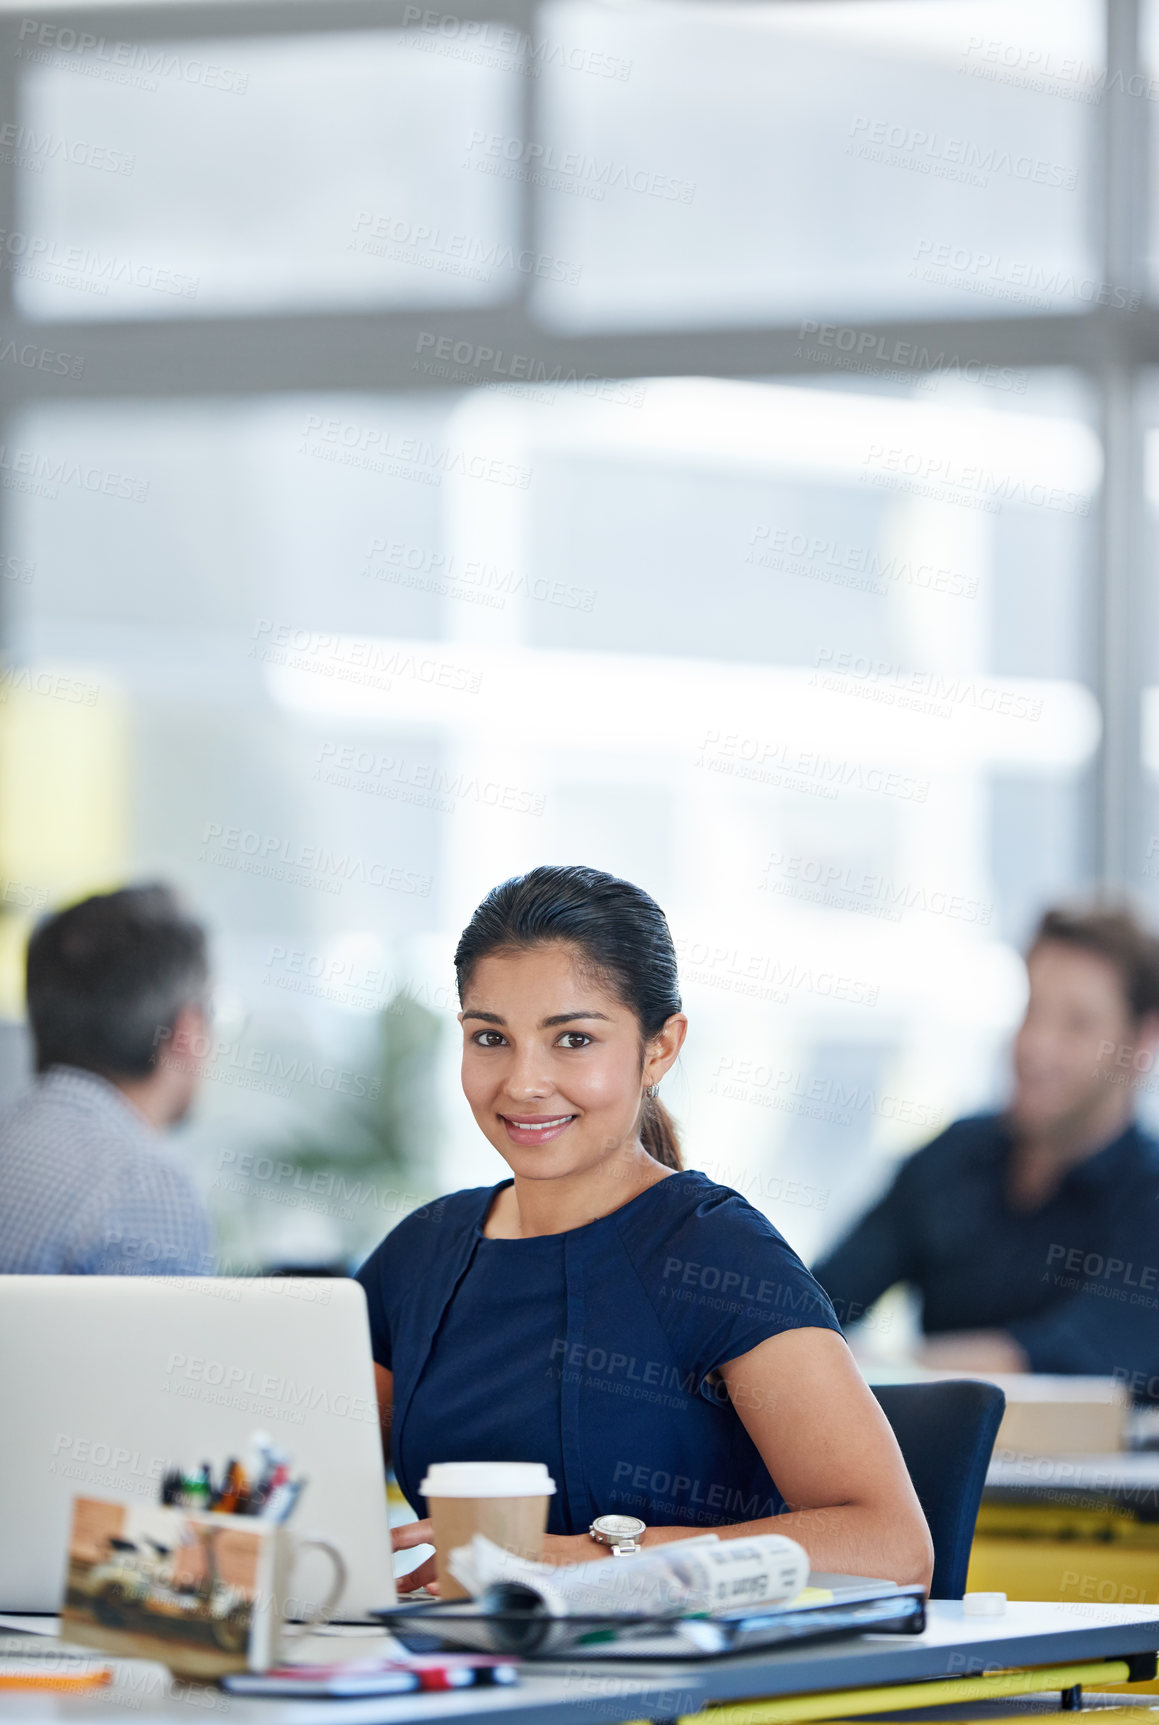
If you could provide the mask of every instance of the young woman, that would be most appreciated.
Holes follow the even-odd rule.
[[[669,925],[656,903],[636,886],[587,867],[541,867],[490,892],[463,933],[455,956],[463,1033],[462,1086],[480,1129],[513,1171],[499,1186],[462,1191],[403,1220],[363,1265],[384,1434],[389,1431],[396,1474],[408,1500],[422,1512],[418,1486],[429,1463],[450,1460],[541,1460],[554,1478],[546,1556],[559,1561],[605,1557],[613,1538],[647,1546],[711,1528],[724,1537],[776,1530],[801,1542],[816,1568],[928,1584],[933,1558],[929,1533],[890,1428],[850,1357],[830,1302],[776,1229],[738,1194],[683,1166],[673,1125],[655,1094],[686,1036]],[[430,1541],[429,1520],[395,1530],[396,1551]],[[433,1582],[433,1559],[402,1580],[403,1589]],[[637,1527],[599,1523],[606,1516],[636,1518]]]

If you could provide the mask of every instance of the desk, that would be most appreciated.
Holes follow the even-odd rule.
[[[610,1665],[558,1667],[526,1675],[518,1690],[481,1690],[328,1702],[243,1699],[185,1687],[173,1695],[158,1666],[119,1665],[117,1684],[110,1690],[74,1696],[47,1692],[0,1692],[0,1725],[103,1725],[124,1714],[144,1725],[191,1725],[197,1717],[237,1725],[410,1725],[427,1719],[446,1725],[481,1717],[491,1725],[615,1725],[615,1721],[669,1719],[697,1711],[709,1702],[780,1696],[971,1674],[996,1666],[1048,1665],[1153,1652],[1159,1648],[1159,1608],[1016,1603],[1001,1618],[966,1618],[959,1602],[933,1602],[926,1631],[920,1636],[862,1636],[770,1655],[754,1653],[719,1661],[663,1665],[628,1671]]]
[[[1159,1454],[1122,1452],[1105,1456],[1061,1457],[1000,1456],[991,1464],[978,1522],[967,1586],[972,1590],[1002,1590],[1014,1599],[1067,1600],[1139,1605],[1159,1599]]]
[[[1131,1452],[1127,1451],[1102,1455],[1038,1456],[997,1452],[987,1472],[984,1501],[1047,1503],[1072,1508],[1079,1504],[1125,1508],[1138,1517],[1159,1522],[1159,1451]]]
[[[969,1590],[1004,1591],[1011,1600],[1067,1601],[1126,1605],[1159,1600],[1159,1452],[1119,1452],[1103,1456],[1059,1457],[997,1456],[989,1469],[972,1551],[967,1586]],[[1159,1684],[1149,1682],[1142,1690],[1159,1693]]]

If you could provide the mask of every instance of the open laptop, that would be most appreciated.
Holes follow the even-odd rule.
[[[345,1558],[349,1580],[335,1615],[357,1622],[396,1599],[366,1304],[360,1284],[339,1279],[2,1276],[0,1280],[0,1611],[56,1612],[61,1602],[72,1497],[158,1500],[160,1476],[170,1464],[195,1472],[208,1460],[217,1476],[228,1457],[247,1458],[254,1432],[265,1432],[308,1480],[293,1518],[294,1531],[331,1540]],[[321,1553],[306,1553],[294,1589],[307,1602],[324,1593],[329,1572]]]

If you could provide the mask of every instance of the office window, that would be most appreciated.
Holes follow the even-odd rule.
[[[1159,913],[1159,655],[1156,651],[1156,614],[1158,597],[1153,576],[1143,589],[1138,636],[1142,647],[1141,675],[1143,684],[1139,739],[1142,768],[1136,854],[1129,858],[1140,887],[1140,895],[1153,916]],[[1142,524],[1145,568],[1153,572],[1159,536],[1159,374],[1151,367],[1146,374],[1144,401],[1145,440],[1143,454],[1144,503]],[[1159,1120],[1159,1079],[1150,1070],[1143,1075],[1140,1099],[1142,1113],[1152,1122]]]
[[[316,306],[447,305],[500,302],[523,281],[513,188],[501,179],[463,171],[467,137],[474,131],[508,131],[515,121],[517,86],[511,76],[461,59],[414,51],[414,39],[396,30],[295,38],[158,41],[134,43],[123,67],[92,51],[40,49],[22,77],[18,149],[19,224],[28,241],[15,265],[18,302],[32,317],[72,321],[204,317],[226,313],[283,312]]]
[[[804,1251],[818,1245],[904,1148],[993,1086],[995,1052],[1018,1007],[1017,948],[1030,907],[1082,878],[1085,780],[1099,728],[1085,663],[1083,558],[1100,457],[1078,385],[1064,376],[895,391],[654,378],[532,401],[506,389],[430,398],[333,398],[40,410],[20,427],[20,443],[61,464],[88,461],[141,487],[139,499],[76,488],[18,502],[13,549],[38,577],[15,590],[11,640],[29,662],[90,665],[130,709],[134,871],[177,879],[215,925],[228,1023],[209,1061],[199,1142],[232,1212],[240,1157],[252,1168],[281,1136],[332,1131],[344,1096],[373,1088],[380,1017],[400,992],[440,1013],[448,1089],[424,1102],[432,1152],[457,1182],[503,1174],[454,1091],[450,955],[469,910],[498,879],[546,860],[592,862],[641,881],[666,908],[679,944],[694,1036],[669,1089],[695,1164],[758,1196]],[[250,1252],[365,1249],[382,1217],[281,1204],[281,1187],[253,1181]]]
[[[16,1023],[22,939],[41,908],[124,877],[174,880],[210,922],[219,984],[199,1108],[184,1140],[215,1205],[228,1265],[355,1259],[424,1197],[504,1176],[460,1096],[451,954],[486,889],[539,862],[590,862],[640,881],[666,909],[679,945],[692,1038],[664,1089],[695,1165],[746,1192],[808,1257],[949,1117],[999,1101],[1024,986],[1018,953],[1043,906],[1116,873],[1106,859],[1133,809],[1155,832],[1159,677],[1142,617],[1145,698],[1107,683],[1118,591],[1147,585],[1108,549],[1127,542],[1110,464],[1140,453],[1108,408],[1141,379],[1148,325],[1126,315],[1133,270],[1108,273],[1101,168],[1109,108],[1104,5],[864,0],[609,5],[505,0],[500,19],[396,15],[374,30],[308,4],[264,36],[142,3],[114,78],[106,54],[15,28],[20,142],[3,171],[17,212],[2,283],[15,301],[0,452],[0,591],[7,679],[0,716],[0,998]],[[1120,774],[1130,808],[1108,817],[1108,784],[1141,737],[1143,771]],[[1118,873],[1151,892],[1149,837]],[[0,1091],[18,1081],[0,1045]]]
[[[1094,301],[1099,273],[1093,257],[1093,124],[1100,72],[1099,8],[1087,0],[1058,5],[860,3],[779,5],[659,4],[615,10],[580,0],[560,0],[545,8],[545,32],[555,40],[609,51],[622,76],[579,77],[553,63],[545,74],[540,219],[549,251],[584,263],[576,290],[549,280],[535,286],[542,315],[565,328],[640,328],[728,323],[809,322],[840,317],[982,317],[1080,310]]]

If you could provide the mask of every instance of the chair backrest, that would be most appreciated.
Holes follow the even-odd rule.
[[[971,1545],[986,1473],[1005,1406],[1004,1392],[994,1385],[972,1380],[874,1386],[874,1392],[894,1432],[930,1529],[935,1553],[931,1598],[960,1599],[964,1594]]]

